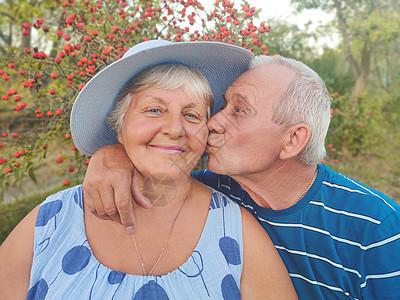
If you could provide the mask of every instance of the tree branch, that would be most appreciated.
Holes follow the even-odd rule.
[[[344,1],[346,4],[347,5],[355,12],[355,14],[358,19],[361,19],[361,13],[359,9],[354,3],[355,2],[353,2],[349,0],[344,0]]]
[[[349,33],[347,32],[348,26],[345,18],[343,14],[343,10],[341,6],[341,3],[337,0],[333,0],[335,9],[336,9],[336,13],[339,23],[339,29],[342,35],[344,46],[344,50],[346,58],[348,61],[355,77],[358,78],[360,75],[360,71],[359,67],[352,54],[351,49],[351,43]]]

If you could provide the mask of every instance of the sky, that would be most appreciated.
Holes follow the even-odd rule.
[[[300,27],[306,23],[311,19],[315,24],[319,21],[325,22],[332,18],[322,11],[315,9],[309,10],[305,10],[299,14],[295,15],[294,14],[295,11],[293,7],[290,6],[290,0],[249,0],[249,3],[253,5],[256,8],[261,8],[260,19],[267,19],[275,17],[275,18],[279,17],[283,19],[284,18],[290,15],[290,23],[296,24],[300,26]]]

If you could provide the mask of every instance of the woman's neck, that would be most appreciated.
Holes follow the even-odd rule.
[[[185,197],[189,194],[193,184],[193,180],[191,176],[187,176],[177,179],[166,176],[159,175],[157,176],[144,176],[143,195],[148,198],[153,205],[153,207],[163,207],[168,206],[175,202],[181,203]]]

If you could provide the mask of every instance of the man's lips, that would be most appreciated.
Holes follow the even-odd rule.
[[[151,147],[160,151],[170,153],[181,153],[185,152],[184,148],[180,146],[174,145],[148,145]]]

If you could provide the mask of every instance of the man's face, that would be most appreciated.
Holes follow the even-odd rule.
[[[212,172],[234,176],[243,176],[257,173],[278,165],[280,161],[279,156],[283,144],[286,128],[276,124],[272,120],[274,109],[274,101],[280,98],[281,94],[286,91],[288,85],[295,75],[289,68],[278,65],[266,65],[247,71],[234,81],[225,94],[225,105],[223,109],[209,120],[207,124],[211,133],[209,137],[207,150],[209,154],[208,167]]]

